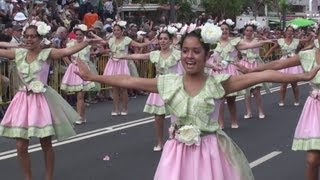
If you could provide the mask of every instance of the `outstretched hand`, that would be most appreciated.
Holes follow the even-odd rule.
[[[90,80],[93,75],[93,74],[89,69],[88,65],[86,64],[82,61],[78,59],[76,60],[76,64],[79,69],[80,70],[73,72],[76,74],[84,80],[88,81],[89,80]]]
[[[307,81],[308,81],[314,78],[317,74],[320,69],[320,65],[317,66],[310,70],[312,71],[304,73],[303,74],[304,80]]]
[[[242,65],[238,63],[234,63],[234,64],[237,68],[238,71],[244,74],[250,73],[250,69],[249,69]]]
[[[104,40],[105,39],[103,39],[97,35],[95,34],[91,31],[89,32],[90,38],[88,37],[84,40],[87,42],[89,43],[87,44],[94,45],[101,43],[105,43]]]

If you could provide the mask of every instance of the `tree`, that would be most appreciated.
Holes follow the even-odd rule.
[[[229,18],[234,18],[238,15],[242,13],[241,12],[246,1],[247,0],[203,0],[202,2],[202,6],[204,7],[207,14],[210,14],[214,16],[219,17],[222,19]]]
[[[289,5],[288,5],[286,0],[280,0],[279,2],[279,6],[281,14],[281,27],[283,30],[286,26],[286,17],[287,11],[289,7]]]

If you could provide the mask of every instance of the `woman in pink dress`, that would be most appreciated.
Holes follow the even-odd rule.
[[[295,130],[292,146],[292,150],[297,151],[306,151],[306,180],[319,180],[320,154],[320,89],[320,73],[318,72],[314,78],[310,80],[310,92],[308,97],[305,103]],[[292,56],[286,59],[278,60],[268,63],[262,65],[252,69],[249,69],[239,66],[239,68],[243,73],[247,73],[263,71],[269,69],[277,70],[294,67],[301,66],[305,72],[310,72],[315,67],[319,67],[320,63],[320,48],[307,48]],[[303,39],[310,42],[313,38],[309,37]],[[307,46],[312,43],[306,43]]]
[[[224,74],[220,74],[211,76],[206,74],[204,70],[207,58],[209,57],[210,43],[214,43],[219,35],[218,30],[213,31],[218,33],[204,33],[218,28],[211,24],[203,27],[202,32],[196,30],[186,34],[182,40],[181,57],[181,61],[185,71],[184,75],[174,74],[165,74],[153,79],[139,78],[127,76],[104,76],[94,75],[83,62],[79,61],[78,65],[80,69],[78,74],[85,80],[95,81],[121,87],[139,89],[155,93],[159,93],[171,115],[177,117],[172,119],[170,130],[170,139],[165,143],[163,151],[153,180],[253,180],[254,178],[248,162],[244,154],[238,146],[220,129],[217,121],[222,98],[226,95],[265,81],[276,82],[283,82],[304,81],[309,80],[315,76],[320,68],[320,66],[305,74],[283,74],[277,71],[272,70],[256,73],[235,76]]]
[[[180,62],[180,57],[181,53],[180,51],[170,47],[172,44],[172,35],[167,31],[162,31],[158,36],[158,42],[160,46],[160,50],[156,50],[149,53],[143,54],[137,54],[125,55],[118,58],[124,59],[139,60],[149,60],[155,64],[156,72],[156,78],[160,75],[167,74],[183,74],[183,68]],[[163,101],[158,93],[150,93],[143,111],[146,113],[153,114],[155,115],[155,125],[157,141],[157,145],[152,149],[155,151],[161,151],[163,147],[164,142],[163,141],[163,134],[165,115],[168,114],[165,108]]]
[[[47,85],[48,76],[49,72],[50,60],[59,59],[77,52],[84,48],[88,45],[89,39],[72,47],[61,49],[50,48],[42,49],[41,44],[44,35],[48,33],[51,28],[41,21],[37,23],[27,26],[23,34],[25,49],[20,48],[7,50],[1,49],[0,56],[15,60],[19,76],[19,90],[12,100],[0,124],[0,135],[6,137],[15,139],[16,143],[17,153],[18,158],[21,164],[23,175],[25,180],[31,180],[32,178],[30,158],[28,152],[29,140],[32,136],[40,139],[40,143],[44,154],[45,168],[45,180],[53,180],[54,162],[54,154],[52,146],[52,136],[55,136],[59,141],[75,135],[73,128],[73,123],[81,118],[76,111],[55,91]]]
[[[220,39],[217,44],[216,48],[214,50],[214,56],[211,58],[215,58],[213,61],[217,63],[219,67],[218,71],[212,72],[213,73],[225,74],[236,75],[240,75],[234,63],[238,62],[239,60],[238,56],[239,50],[243,50],[248,49],[259,47],[267,43],[272,43],[272,40],[265,40],[257,42],[253,42],[249,43],[244,42],[239,38],[234,38],[230,37],[230,26],[227,22],[229,21],[223,21],[220,26],[222,30],[222,35]],[[244,90],[226,95],[226,101],[229,109],[231,122],[231,128],[239,128],[237,117],[236,102],[236,96],[245,94]],[[221,128],[224,128],[224,105],[222,105],[220,109],[219,122]]]
[[[75,64],[75,59],[79,59],[83,61],[87,64],[89,63],[90,59],[90,54],[91,46],[87,46],[80,51],[76,53],[71,56],[71,61],[62,79],[61,85],[60,89],[67,92],[75,92],[77,97],[76,108],[81,117],[81,120],[74,122],[79,125],[85,123],[86,123],[85,110],[85,92],[89,91],[95,87],[95,83],[94,82],[84,81],[78,76],[77,76],[74,72],[78,70],[77,66]],[[75,40],[72,40],[67,43],[67,47],[71,47],[75,45],[83,42],[85,38],[87,30],[87,26],[83,24],[82,24],[75,26],[74,31],[76,38]]]
[[[282,58],[279,60],[288,60],[288,59],[296,54],[296,51],[300,43],[300,40],[294,37],[295,28],[290,25],[285,28],[284,34],[285,32],[285,37],[283,38],[278,39],[276,44],[267,52],[265,56],[268,57],[270,53],[279,47],[281,48]],[[279,90],[280,96],[280,100],[278,104],[281,107],[285,105],[285,98],[288,84],[286,83],[282,83],[280,87],[280,92]],[[299,106],[299,88],[296,82],[292,83],[291,84],[291,85],[294,97],[294,106]],[[295,73],[300,73],[303,71],[301,67],[302,66],[296,66],[294,67],[286,68],[281,70],[281,72],[286,73],[294,74]]]
[[[261,84],[257,84],[251,87],[246,90],[245,100],[246,112],[243,119],[247,119],[252,118],[251,101],[251,97],[253,94],[256,103],[256,107],[258,111],[258,115],[259,119],[261,119],[265,118],[265,114],[263,109],[261,92],[261,87],[263,87],[262,82]],[[248,49],[244,50],[240,50],[241,55],[242,59],[240,60],[240,64],[241,64],[248,68],[253,68],[258,66],[258,65],[263,63],[262,59],[260,57],[260,48],[258,47],[256,48]],[[255,33],[257,27],[255,24],[251,23],[246,23],[243,29],[244,31],[244,36],[242,40],[245,43],[251,43],[260,41],[258,39],[254,37],[254,31]],[[267,85],[264,85],[265,89]]]
[[[151,41],[150,41],[143,43],[139,43],[126,36],[123,35],[125,29],[126,23],[125,21],[118,21],[120,22],[116,22],[113,26],[113,34],[114,36],[108,40],[108,43],[112,56],[115,56],[124,55],[128,53],[128,46],[144,47],[150,44]],[[112,91],[113,105],[114,105],[113,110],[111,114],[112,116],[121,115],[127,115],[128,94],[127,89],[116,87],[112,87]],[[103,75],[130,75],[130,72],[128,67],[128,63],[125,59],[120,61],[116,58],[110,57],[106,65]],[[119,101],[120,97],[122,102],[122,108],[120,112],[119,108]]]

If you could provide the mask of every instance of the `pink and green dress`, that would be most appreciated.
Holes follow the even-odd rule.
[[[28,50],[19,48],[15,50],[15,61],[21,82],[19,86],[19,90],[13,98],[0,124],[0,135],[5,137],[29,139],[31,137],[35,137],[42,138],[50,136],[54,136],[59,140],[63,140],[76,134],[73,128],[73,123],[78,120],[80,120],[80,117],[76,111],[54,90],[49,86],[47,84],[50,62],[47,58],[51,52],[51,48],[41,50],[39,54],[33,62],[29,63],[25,60]]]
[[[238,51],[236,48],[236,46],[240,43],[241,39],[242,38],[233,38],[235,39],[230,39],[228,43],[223,46],[219,41],[215,49],[214,48],[215,56],[218,56],[217,59],[221,65],[223,68],[222,70],[214,73],[212,74],[223,74],[238,75],[240,74],[237,69],[237,67],[232,63],[236,63],[239,60],[238,55]],[[236,96],[245,94],[245,91],[239,91],[226,95],[229,96]]]
[[[296,128],[295,132],[292,146],[292,150],[301,150],[305,151],[312,150],[320,150],[320,72],[310,81],[310,87],[311,87],[309,96],[305,103]],[[298,54],[299,56],[302,67],[305,72],[309,72],[313,68],[319,65],[316,61],[316,49],[312,49],[310,50],[302,51]]]
[[[121,60],[111,57],[110,57],[105,67],[103,75],[130,75],[130,71],[127,60]],[[128,47],[130,44],[132,40],[132,39],[126,36],[125,36],[121,42],[120,43],[116,43],[116,39],[117,38],[113,37],[108,41],[109,47],[111,51],[113,56],[117,56],[127,54],[128,52]]]
[[[75,72],[79,71],[75,60],[78,58],[84,62],[90,67],[89,65],[90,57],[90,50],[91,46],[88,46],[76,53],[71,56],[72,63],[69,65],[62,79],[60,89],[65,91],[68,92],[72,92],[89,91],[95,88],[95,82],[85,81],[75,74]],[[72,41],[67,44],[67,47],[71,47],[75,45],[77,41]]]
[[[247,68],[251,69],[255,68],[264,63],[261,58],[260,55],[260,48],[251,48],[253,49],[240,50],[242,58],[239,63]],[[270,92],[269,88],[271,85],[271,83],[261,83],[254,85],[246,89],[246,95],[249,96],[251,95],[250,90],[258,87],[262,87],[268,92]]]
[[[281,49],[282,56],[280,60],[287,60],[288,57],[291,57],[295,55],[295,52],[298,47],[300,41],[299,40],[294,38],[290,44],[288,44],[286,43],[284,38],[279,38],[277,42],[279,45]],[[286,69],[281,69],[280,72],[285,73],[293,74],[302,73],[303,71],[302,67],[300,66],[293,66],[295,67],[284,68]]]
[[[157,77],[160,75],[173,73],[174,74],[182,74],[183,72],[183,68],[180,62],[181,52],[178,50],[172,48],[172,52],[170,56],[169,56],[165,59],[161,57],[160,52],[161,51],[154,51],[150,52],[150,61],[155,64],[156,71]],[[160,115],[167,114],[166,111],[163,100],[161,98],[158,93],[150,93],[147,100],[143,111],[147,113],[152,114]]]
[[[224,74],[212,76],[208,76],[205,84],[201,91],[195,96],[188,95],[183,86],[183,75],[171,74],[158,76],[158,91],[161,97],[164,101],[167,109],[172,116],[171,121],[171,126],[169,130],[170,138],[165,144],[162,153],[154,178],[154,180],[247,180],[253,180],[254,178],[248,162],[244,154],[241,150],[219,127],[217,120],[222,99],[225,95],[225,91],[221,83],[229,78],[231,75]]]

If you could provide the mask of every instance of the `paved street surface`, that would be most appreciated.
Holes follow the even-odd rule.
[[[110,117],[112,105],[111,101],[90,105],[87,110],[87,119],[88,123],[80,126],[76,126],[77,136],[69,140],[58,143],[54,142],[56,158],[55,180],[152,180],[161,154],[151,151],[155,141],[153,122],[151,115],[142,112],[147,96],[139,96],[135,99],[130,99],[129,106],[129,116]],[[292,90],[289,89],[284,107],[278,107],[278,92],[270,93],[263,96],[263,101],[266,113],[266,118],[262,120],[258,119],[256,113],[253,119],[243,120],[244,108],[244,102],[240,98],[237,104],[240,129],[230,129],[230,123],[228,119],[228,112],[226,112],[226,125],[225,132],[239,145],[246,155],[252,168],[256,180],[300,180],[304,179],[305,162],[305,152],[295,152],[291,150],[292,139],[297,122],[309,90],[308,85],[300,85],[300,91],[301,103],[299,107],[293,106]],[[18,163],[15,151],[15,145],[13,140],[0,137],[0,180],[23,180],[21,170]],[[33,175],[35,180],[44,180],[44,167],[43,156],[38,144],[38,139],[32,139],[30,143],[30,153],[32,160]],[[166,121],[166,125],[169,126],[169,121]]]

